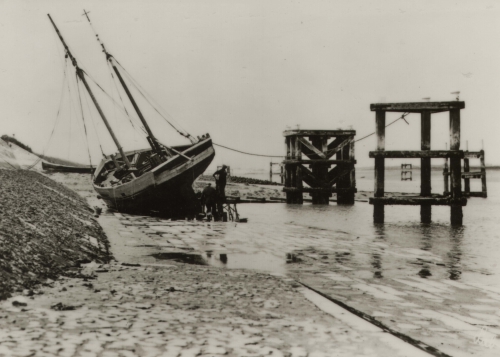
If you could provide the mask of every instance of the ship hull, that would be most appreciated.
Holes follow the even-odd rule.
[[[194,180],[204,172],[212,161],[215,155],[215,151],[210,138],[188,147],[183,147],[182,154],[173,157],[137,178],[127,183],[110,187],[102,187],[94,181],[94,189],[109,207],[122,212],[141,214],[148,214],[156,212],[165,216],[174,216],[184,217],[191,216],[199,212],[200,207],[192,186]],[[96,170],[96,178],[109,161],[109,160],[104,160]],[[128,156],[131,153],[124,153]]]

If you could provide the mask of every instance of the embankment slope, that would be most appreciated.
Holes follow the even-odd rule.
[[[92,211],[82,197],[67,188],[36,172],[23,170],[0,170],[0,300],[9,297],[13,292],[28,289],[37,284],[60,275],[70,273],[71,269],[83,262],[96,261],[108,261],[110,257],[107,239],[99,224],[93,219]]]

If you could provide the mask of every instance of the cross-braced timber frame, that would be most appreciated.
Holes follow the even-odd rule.
[[[354,196],[356,192],[355,174],[354,137],[356,133],[354,130],[289,130],[284,132],[286,148],[286,158],[283,162],[285,169],[285,183],[283,191],[286,192],[287,203],[294,204],[303,204],[303,192],[308,192],[312,198],[312,204],[329,204],[329,199],[333,193],[337,193],[337,204],[354,204]]]
[[[463,194],[467,197],[478,197],[487,198],[486,171],[485,160],[485,156],[484,149],[476,152],[468,151],[464,151],[463,166],[463,171],[461,174],[461,176],[464,181],[464,189]],[[449,180],[448,178],[450,174],[449,169],[448,161],[449,160],[445,159],[445,163],[443,171],[444,181],[444,195],[449,195],[450,190],[449,187]],[[470,186],[470,179],[481,179],[481,191],[471,191]],[[470,166],[469,159],[480,159],[480,171],[470,171]]]
[[[375,188],[374,197],[369,201],[374,207],[374,223],[384,223],[384,205],[420,205],[421,221],[428,224],[431,220],[431,205],[448,205],[451,209],[451,225],[462,225],[463,219],[462,206],[466,205],[467,199],[462,195],[461,182],[461,161],[464,157],[464,152],[460,150],[460,110],[465,108],[465,103],[461,101],[453,101],[451,102],[424,102],[402,103],[387,103],[371,104],[370,109],[376,113],[377,150],[369,153],[370,158],[375,158]],[[421,191],[420,196],[385,197],[384,177],[385,163],[385,158],[420,158],[421,164]],[[417,113],[421,114],[421,151],[385,151],[385,125],[386,112]],[[440,112],[449,112],[450,132],[450,150],[431,151],[431,114]],[[449,195],[435,195],[431,193],[431,158],[450,158],[450,168],[451,188]]]

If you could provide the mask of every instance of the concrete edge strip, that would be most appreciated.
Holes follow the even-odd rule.
[[[339,306],[362,319],[376,326],[384,331],[421,350],[434,356],[439,357],[453,357],[421,341],[414,339],[387,326],[373,317],[344,303],[321,292],[315,289],[300,281],[297,281],[306,288],[314,292]]]

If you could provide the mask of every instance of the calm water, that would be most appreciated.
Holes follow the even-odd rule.
[[[280,272],[286,270],[285,258],[286,253],[311,247],[320,250],[350,252],[353,257],[351,269],[357,266],[381,266],[381,275],[394,276],[417,272],[422,269],[422,265],[415,265],[415,261],[432,262],[426,268],[430,269],[431,279],[449,279],[500,286],[500,269],[498,256],[500,249],[500,171],[488,171],[488,198],[470,198],[464,210],[464,225],[458,229],[450,227],[450,207],[432,206],[432,224],[420,224],[419,206],[386,206],[386,224],[377,226],[372,221],[373,207],[367,203],[358,202],[353,206],[325,206],[273,204],[240,204],[238,208],[241,216],[249,218],[249,223],[228,227],[225,238],[226,246],[232,248],[224,262],[216,261],[210,256],[211,264],[223,264],[229,267],[250,268]],[[419,192],[419,171],[414,172],[413,181],[400,181],[400,171],[386,171],[386,191],[403,192]],[[373,170],[357,170],[357,190],[373,191]],[[433,192],[442,193],[443,181],[441,171],[432,171]],[[471,180],[471,190],[480,190],[480,180]]]

